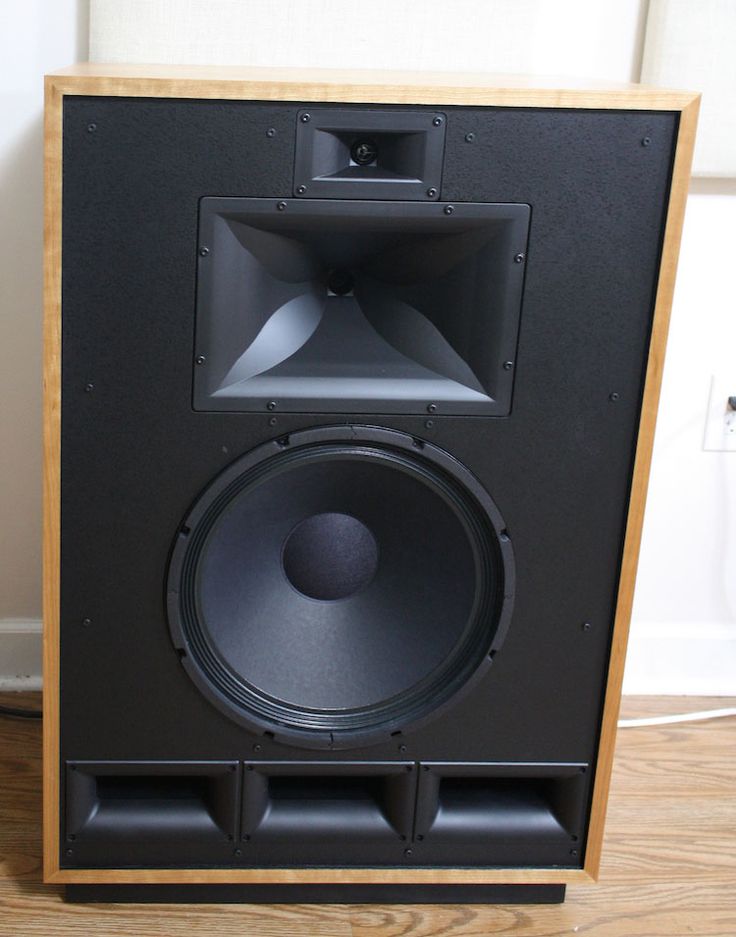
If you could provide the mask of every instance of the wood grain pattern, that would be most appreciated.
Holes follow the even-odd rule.
[[[666,339],[700,97],[692,93],[622,85],[579,86],[575,82],[468,74],[155,66],[98,65],[84,63],[47,77],[45,132],[46,155],[44,373],[44,670],[45,688],[44,753],[45,872],[47,881],[291,881],[532,882],[591,881],[598,874],[618,710]],[[59,729],[59,619],[61,212],[61,145],[62,103],[64,94],[88,95],[203,98],[542,107],[618,108],[680,111],[680,123],[632,487],[597,765],[585,870],[382,870],[195,870],[188,872],[165,870],[60,870],[58,861]]]
[[[736,797],[736,719],[619,731],[600,881],[596,888],[570,886],[564,906],[402,906],[74,905],[64,904],[59,886],[41,884],[41,730],[37,724],[0,719],[0,937],[62,937],[89,933],[99,937],[188,937],[211,934],[262,937],[472,937],[559,937],[576,933],[604,937],[732,937],[736,931]],[[651,715],[735,704],[736,700],[623,698],[626,716]],[[1,698],[6,703],[17,702],[9,694]],[[29,697],[22,704],[37,702]]]

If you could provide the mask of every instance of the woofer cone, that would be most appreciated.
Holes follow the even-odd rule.
[[[468,690],[489,665],[507,630],[513,599],[514,567],[511,543],[496,505],[474,476],[446,451],[393,430],[363,426],[312,428],[260,446],[230,465],[203,493],[183,523],[173,548],[168,577],[168,614],[173,641],[191,678],[205,695],[228,716],[251,729],[307,747],[343,748],[383,739],[431,717]]]

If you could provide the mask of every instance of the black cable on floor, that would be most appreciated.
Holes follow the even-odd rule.
[[[0,717],[6,717],[32,719],[42,719],[42,713],[40,710],[36,710],[23,708],[17,708],[0,705]]]

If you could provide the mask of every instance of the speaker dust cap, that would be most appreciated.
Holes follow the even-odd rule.
[[[205,490],[182,525],[172,553],[168,579],[168,613],[174,643],[195,685],[226,715],[249,728],[308,748],[345,747],[384,739],[438,713],[475,681],[489,664],[507,629],[513,598],[514,567],[511,544],[496,506],[472,474],[445,451],[399,432],[367,426],[339,426],[305,430],[263,445],[236,461]]]

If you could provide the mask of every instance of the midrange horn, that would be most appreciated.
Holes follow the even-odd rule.
[[[358,741],[378,741],[440,711],[488,666],[507,629],[513,595],[514,569],[511,543],[497,507],[473,475],[449,454],[425,442],[392,430],[363,426],[308,429],[262,445],[235,462],[206,489],[182,525],[173,550],[168,579],[168,612],[173,641],[198,688],[227,715],[248,727],[308,747],[346,747]]]

